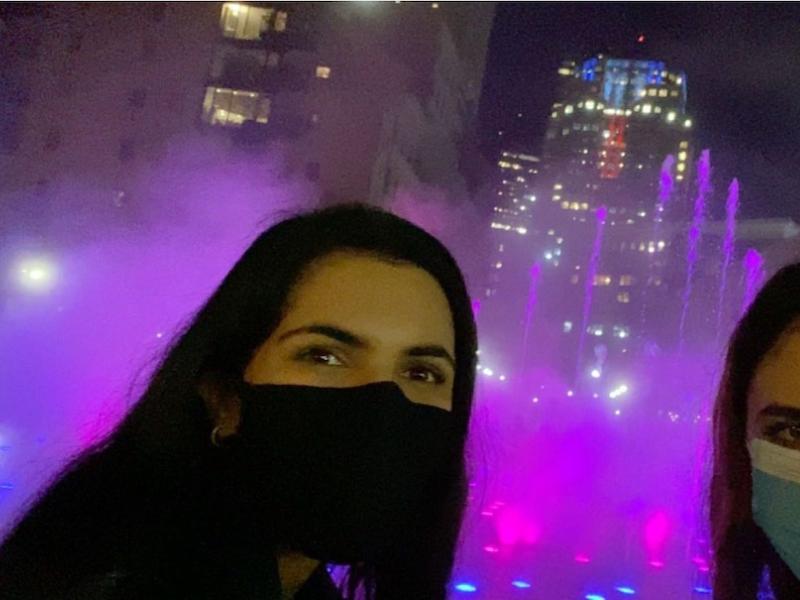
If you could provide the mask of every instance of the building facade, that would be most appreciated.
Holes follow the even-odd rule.
[[[432,185],[458,196],[468,187],[459,165],[474,126],[489,34],[494,14],[494,4],[384,3],[225,3],[66,4],[44,6],[30,27],[39,33],[34,51],[18,58],[14,67],[28,100],[14,115],[14,141],[0,156],[4,190],[36,189],[54,194],[60,180],[71,178],[125,192],[168,152],[175,139],[190,137],[197,146],[208,140],[229,145],[231,149],[280,157],[288,175],[314,182],[323,201],[383,201],[402,186]]]

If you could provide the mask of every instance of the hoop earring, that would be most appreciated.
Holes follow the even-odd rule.
[[[224,446],[219,437],[219,433],[221,429],[221,425],[217,425],[212,429],[210,438],[213,446],[220,448]]]

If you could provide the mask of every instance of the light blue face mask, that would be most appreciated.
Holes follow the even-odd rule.
[[[752,505],[754,521],[764,532],[781,558],[796,576],[800,580],[800,451],[786,448],[761,439],[755,439],[748,445],[751,458],[753,488]]]

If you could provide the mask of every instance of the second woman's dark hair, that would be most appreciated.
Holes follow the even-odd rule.
[[[764,287],[738,325],[730,341],[725,368],[714,412],[714,453],[710,500],[712,547],[714,555],[714,600],[756,600],[763,573],[768,566],[772,587],[779,600],[800,597],[800,587],[790,570],[777,555],[763,532],[754,522],[751,508],[752,496],[751,465],[747,445],[748,397],[756,370],[781,337],[800,316],[800,264],[794,264],[779,271]]]
[[[377,598],[444,598],[456,551],[468,488],[464,453],[472,405],[477,344],[472,309],[463,277],[454,259],[438,240],[410,223],[384,211],[362,205],[345,205],[305,214],[277,223],[254,241],[167,353],[140,399],[109,438],[77,459],[22,519],[0,549],[0,589],[25,598],[54,597],[90,578],[118,568],[144,572],[150,581],[161,581],[164,587],[192,591],[194,598],[237,597],[233,589],[224,586],[224,550],[214,542],[216,533],[208,518],[218,492],[209,473],[211,420],[197,390],[201,378],[213,374],[220,386],[232,389],[258,347],[280,323],[291,288],[314,260],[341,249],[367,253],[380,259],[414,265],[428,272],[440,285],[448,301],[454,325],[456,366],[452,415],[458,430],[452,474],[436,504],[435,524],[409,553],[404,564],[352,567],[348,586],[351,596],[357,586]]]

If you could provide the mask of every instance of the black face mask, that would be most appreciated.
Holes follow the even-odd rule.
[[[394,382],[381,382],[353,388],[328,388],[288,385],[240,385],[239,393],[242,409],[238,439],[231,449],[240,524],[256,538],[328,563],[350,564],[358,562],[387,560],[417,543],[432,523],[455,464],[452,415],[445,410],[409,401]]]

